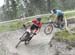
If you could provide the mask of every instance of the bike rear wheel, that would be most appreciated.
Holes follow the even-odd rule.
[[[47,36],[48,35],[52,33],[53,29],[53,25],[51,24],[49,24],[45,27],[44,32]]]

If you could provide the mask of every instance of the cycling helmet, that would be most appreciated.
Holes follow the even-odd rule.
[[[39,21],[41,21],[41,17],[39,17],[35,18]]]

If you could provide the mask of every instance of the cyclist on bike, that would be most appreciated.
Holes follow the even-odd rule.
[[[49,15],[52,16],[54,13],[56,16],[56,22],[59,28],[60,26],[61,25],[61,27],[63,27],[63,25],[60,24],[64,23],[63,22],[64,14],[62,10],[54,9],[52,9],[51,12],[53,14]]]
[[[41,28],[42,26],[41,17],[37,17],[32,20],[32,24],[30,28],[31,32],[33,32],[34,31],[34,33],[33,34],[36,35],[38,31],[40,31]],[[30,37],[30,40],[32,39],[32,37]],[[35,30],[35,31],[34,30]]]
[[[40,30],[41,26],[42,27],[41,17],[37,17],[32,20],[32,25],[30,29],[31,29],[31,31],[35,30],[35,33],[34,33],[36,36],[37,31]]]

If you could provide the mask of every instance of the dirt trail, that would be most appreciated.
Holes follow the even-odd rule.
[[[0,37],[3,37],[1,39],[6,47],[7,49],[8,47],[9,52],[10,52],[14,55],[49,55],[53,54],[51,55],[55,54],[53,53],[54,51],[50,50],[49,42],[52,37],[53,34],[49,35],[48,36],[43,33],[43,29],[40,31],[42,32],[40,32],[35,36],[33,37],[28,46],[27,44],[25,47],[24,43],[21,43],[17,49],[15,47],[16,44],[18,43],[19,39],[24,32],[24,31],[20,29],[20,30],[13,31],[9,32],[0,33]],[[52,51],[52,53],[50,52]]]

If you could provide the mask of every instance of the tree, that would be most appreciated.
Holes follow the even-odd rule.
[[[47,0],[48,6],[48,10],[50,13],[51,7],[51,0]]]

